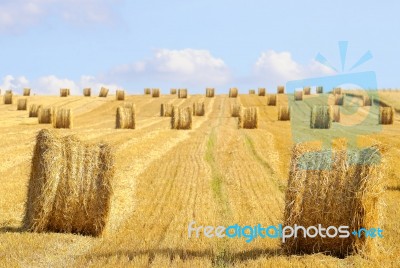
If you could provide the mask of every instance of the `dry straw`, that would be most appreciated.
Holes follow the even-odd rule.
[[[379,124],[386,125],[392,124],[394,123],[394,119],[395,111],[394,107],[380,107],[379,110]]]
[[[39,109],[43,106],[42,105],[32,104],[31,106],[30,104],[29,113],[29,117],[38,117],[38,113]]]
[[[330,150],[311,152],[306,144],[298,144],[293,148],[287,189],[285,199],[284,226],[302,226],[307,229],[311,226],[316,226],[320,224],[323,228],[345,226],[349,226],[349,232],[363,228],[368,229],[383,225],[379,220],[380,200],[382,192],[382,182],[384,169],[380,163],[382,157],[379,146],[374,146],[360,150],[354,151],[343,149],[335,151]],[[308,254],[321,252],[342,258],[348,255],[359,253],[368,254],[375,252],[377,239],[361,237],[351,235],[346,238],[342,238],[337,235],[333,238],[317,236],[316,238],[304,237],[304,231],[299,231],[297,237],[288,238],[281,246],[286,254]],[[331,229],[329,233],[333,235],[335,231]],[[315,234],[313,229],[310,233]]]
[[[7,90],[5,93],[4,98],[4,104],[12,104],[13,102],[13,95],[12,91]]]
[[[73,116],[72,111],[71,109],[63,108],[55,108],[57,109],[53,109],[52,121],[54,129],[55,128],[66,128],[70,129],[73,128]]]
[[[311,87],[304,87],[303,89],[304,95],[311,95]]]
[[[112,191],[112,179],[115,173],[113,152],[108,144],[86,144],[74,136],[59,137],[54,132],[44,129],[38,133],[32,159],[31,170],[23,224],[25,229],[34,232],[50,232],[77,233],[85,235],[99,236],[103,233],[109,216]]]
[[[303,91],[295,91],[294,93],[294,97],[295,101],[302,101],[303,99]]]
[[[101,88],[99,93],[99,97],[107,97],[109,90],[108,88],[102,87]]]
[[[121,101],[125,100],[125,91],[123,90],[116,90],[116,99],[117,101]]]
[[[256,93],[254,89],[250,89],[249,92],[250,95],[255,95],[255,93]]]
[[[206,97],[212,98],[213,96],[214,98],[215,93],[215,89],[213,88],[206,88]]]
[[[196,116],[204,116],[205,114],[205,105],[203,101],[201,101],[193,103],[193,115]]]
[[[340,88],[334,88],[333,90],[333,94],[336,95],[337,94],[341,95],[342,93],[342,89]]]
[[[321,86],[317,86],[316,91],[317,94],[322,94],[323,92],[323,87]]]
[[[237,98],[238,94],[238,89],[236,88],[230,88],[229,91],[229,97],[232,98]]]
[[[313,106],[312,111],[311,109],[310,127],[314,129],[328,129],[331,127],[332,121],[332,115],[333,111],[331,106],[317,105],[319,106]]]
[[[30,88],[24,88],[23,91],[23,96],[30,96],[31,90]]]
[[[53,108],[47,108],[39,107],[38,110],[38,123],[41,124],[51,124],[52,122],[53,112]]]
[[[17,110],[27,110],[27,99],[18,99],[17,104]]]
[[[171,129],[192,129],[192,114],[193,112],[191,107],[182,108],[174,107],[171,119]]]
[[[285,106],[279,106],[278,111],[278,120],[281,121],[290,121],[291,115],[291,110],[289,106],[287,105],[283,105]]]
[[[362,99],[363,106],[371,106],[372,104],[372,100],[368,95],[364,95],[363,94]]]
[[[170,91],[171,96],[172,95],[176,95],[177,93],[177,89],[175,88],[171,88]]]
[[[285,87],[283,86],[278,86],[277,89],[277,94],[284,94],[285,92]]]
[[[187,98],[187,89],[179,89],[178,92],[178,98]]]
[[[269,106],[275,106],[277,105],[277,101],[278,95],[276,94],[270,94],[268,95],[267,104]]]
[[[145,96],[146,95],[150,95],[151,93],[151,89],[149,88],[145,88],[144,91]]]
[[[120,106],[117,108],[116,117],[116,129],[135,129],[136,125],[136,112],[135,105],[132,103],[125,103],[124,106]]]
[[[70,94],[70,89],[66,88],[61,88],[60,91],[60,97],[68,97]]]
[[[240,116],[241,108],[242,110],[242,105],[238,103],[235,103],[231,104],[231,116],[234,117],[238,117]]]
[[[344,94],[335,94],[334,104],[337,105],[343,105],[344,101]]]
[[[153,88],[152,91],[152,97],[160,97],[160,89],[158,88]]]
[[[91,95],[91,88],[84,88],[83,91],[83,95],[86,97],[90,97]]]
[[[335,122],[340,122],[341,119],[340,106],[331,106],[332,108],[332,121]]]
[[[258,128],[258,108],[256,107],[248,107],[246,108],[242,108],[240,112],[240,115],[238,121],[238,128],[253,129],[254,129]]]
[[[160,112],[160,116],[163,117],[171,117],[172,115],[173,110],[174,106],[172,104],[166,103],[162,103],[164,104],[161,104]]]
[[[266,88],[258,88],[258,96],[265,96],[266,94]]]

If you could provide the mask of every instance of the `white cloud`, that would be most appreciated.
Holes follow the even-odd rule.
[[[33,93],[37,94],[50,95],[55,95],[59,94],[60,88],[69,88],[72,95],[82,95],[82,89],[88,87],[92,88],[93,94],[97,94],[100,88],[104,86],[112,90],[114,90],[121,87],[116,84],[108,83],[102,83],[100,80],[93,76],[81,76],[78,82],[70,79],[64,78],[59,78],[53,75],[39,77],[39,78],[32,82],[31,82],[23,76],[16,78],[15,79],[12,75],[8,75],[3,78],[3,82],[0,86],[1,90],[6,90],[11,89],[17,92],[22,91],[22,87],[23,88],[27,87],[32,88]]]
[[[255,64],[254,69],[254,75],[258,81],[266,82],[275,86],[280,84],[284,84],[288,81],[323,76],[330,75],[334,73],[331,69],[313,60],[306,65],[299,64],[293,59],[290,52],[277,52],[273,50],[271,50],[262,53]]]
[[[6,75],[3,79],[1,86],[0,84],[0,89],[2,89],[2,91],[7,90],[15,90],[13,91],[29,86],[29,81],[23,76],[17,77],[15,78],[14,76],[10,75]]]
[[[114,5],[122,1],[123,0],[5,0],[0,2],[0,32],[17,32],[37,24],[47,17],[52,16],[57,18],[61,18],[66,21],[77,24],[100,23],[109,23],[118,17],[113,10]]]
[[[222,59],[216,58],[207,50],[200,50],[190,49],[176,50],[160,49],[155,51],[154,55],[149,59],[119,66],[113,69],[110,75],[120,78],[137,80],[138,79],[144,79],[148,81],[156,81],[160,83],[173,83],[178,86],[204,86],[208,85],[213,86],[223,85],[227,83],[231,80],[231,74],[228,68]]]

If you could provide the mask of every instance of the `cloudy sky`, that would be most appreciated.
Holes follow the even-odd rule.
[[[370,50],[374,58],[351,72],[376,71],[379,87],[399,87],[397,62],[400,58],[399,16],[400,2],[393,0],[383,2],[373,1],[320,1],[208,0],[142,0],[0,0],[0,88],[19,90],[23,87],[32,87],[36,93],[49,94],[58,92],[60,87],[70,87],[73,93],[80,94],[82,87],[98,88],[104,84],[112,89],[120,87],[131,93],[141,93],[144,87],[159,87],[166,93],[172,87],[186,87],[192,92],[203,92],[205,86],[214,87],[221,92],[234,85],[244,92],[251,88],[263,87],[272,88],[291,80],[336,74],[332,70],[316,62],[313,58],[319,53],[325,56],[331,64],[341,70],[338,41],[345,40],[349,42],[346,62],[349,69],[366,51]]]

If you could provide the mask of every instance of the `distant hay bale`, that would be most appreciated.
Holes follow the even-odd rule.
[[[287,105],[282,106],[280,105],[278,109],[278,120],[281,121],[290,121],[291,115],[291,110],[289,106]]]
[[[52,121],[54,129],[55,128],[65,128],[72,129],[73,127],[73,114],[71,109],[63,108],[56,108],[54,109],[53,110]]]
[[[265,96],[266,94],[266,88],[258,88],[258,96]]]
[[[317,105],[313,106],[311,111],[310,126],[313,129],[328,129],[331,127],[332,121],[332,108],[331,106]]]
[[[13,93],[12,90],[7,90],[6,89],[5,94],[12,94]]]
[[[18,99],[17,104],[17,110],[27,110],[27,99]]]
[[[241,109],[238,121],[238,128],[253,129],[259,128],[258,127],[258,108],[256,107],[249,107]]]
[[[177,93],[177,89],[175,88],[171,88],[170,91],[171,96],[172,95],[176,95]]]
[[[322,94],[323,92],[323,86],[317,86],[316,91],[317,94]]]
[[[238,94],[238,89],[236,88],[230,88],[229,91],[229,97],[232,98],[237,98]]]
[[[254,89],[250,89],[249,92],[250,95],[254,95],[255,94],[255,90]]]
[[[193,115],[196,116],[204,116],[205,114],[205,105],[203,101],[201,101],[193,103]]]
[[[30,96],[31,90],[30,88],[24,88],[23,91],[23,96]]]
[[[103,98],[107,97],[109,90],[108,88],[102,87],[101,88],[99,93],[99,97],[105,97]]]
[[[214,98],[215,93],[215,89],[213,88],[206,88],[206,97],[212,98],[213,96]]]
[[[242,108],[242,105],[238,103],[235,103],[231,105],[231,116],[234,117],[238,117],[240,116],[240,112]]]
[[[152,97],[160,97],[160,89],[158,88],[153,88],[152,91]]]
[[[160,112],[160,116],[163,117],[170,117],[172,116],[173,108],[174,107],[173,104],[166,103],[162,103],[161,105]]]
[[[66,88],[61,88],[60,91],[60,97],[66,97],[70,96],[70,89]]]
[[[341,119],[340,106],[338,106],[334,105],[336,106],[331,106],[332,108],[332,118],[333,122],[340,122]]]
[[[278,98],[277,94],[270,94],[268,95],[267,104],[269,106],[276,106],[277,104],[277,98]]]
[[[6,91],[4,97],[3,96],[4,100],[4,104],[5,104],[9,105],[13,103],[13,93],[10,91]]]
[[[295,91],[294,93],[294,97],[295,101],[302,101],[303,99],[303,91]]]
[[[178,98],[187,98],[187,89],[179,89],[178,92]]]
[[[182,108],[174,107],[171,119],[171,129],[192,129],[192,114],[193,112],[191,107]]]
[[[32,104],[31,106],[30,104],[29,113],[29,117],[38,117],[38,113],[39,109],[43,106],[42,105]]]
[[[344,94],[335,94],[334,104],[337,105],[343,105],[344,101]]]
[[[332,93],[335,95],[337,94],[341,95],[342,93],[342,88],[334,88]]]
[[[395,107],[379,107],[379,124],[386,125],[393,124],[394,122],[395,109],[393,108]]]
[[[135,129],[136,125],[136,112],[135,105],[132,103],[125,103],[124,106],[120,106],[117,108],[116,117],[116,129]]]
[[[285,87],[283,86],[278,86],[277,89],[277,94],[284,94],[285,92]]]
[[[41,124],[51,124],[52,122],[53,112],[53,108],[47,108],[39,107],[38,110],[38,123]]]
[[[144,91],[145,96],[146,95],[150,95],[151,93],[151,89],[149,88],[145,88]]]
[[[83,95],[86,97],[90,97],[91,95],[91,88],[84,88],[83,91]]]
[[[292,150],[288,185],[285,197],[284,226],[302,226],[307,230],[310,226],[328,228],[323,234],[327,237],[318,236],[314,238],[304,237],[304,231],[300,229],[296,237],[287,238],[281,245],[285,254],[300,254],[325,253],[341,258],[357,253],[366,254],[374,253],[376,248],[376,238],[366,238],[364,233],[360,238],[350,233],[355,230],[375,228],[383,225],[379,218],[381,202],[380,198],[383,192],[382,186],[384,167],[380,164],[381,158],[380,148],[375,146],[355,151],[343,149],[335,151],[329,150],[310,152],[306,144],[298,144]],[[348,226],[349,237],[339,237],[337,231],[329,226],[337,227]],[[314,235],[316,231],[310,228],[310,234]]]
[[[74,136],[59,137],[54,132],[44,129],[38,133],[32,159],[31,170],[23,223],[24,229],[34,232],[49,232],[76,233],[84,235],[100,236],[104,230],[109,217],[112,188],[111,182],[115,172],[114,163],[114,155],[109,145],[101,143],[97,144],[89,144],[81,141]]]
[[[304,87],[303,89],[304,95],[311,95],[311,87]]]
[[[125,91],[123,90],[116,90],[116,100],[120,101],[125,100]]]
[[[362,98],[363,106],[370,106],[372,105],[372,101],[370,97],[367,95],[363,95]]]

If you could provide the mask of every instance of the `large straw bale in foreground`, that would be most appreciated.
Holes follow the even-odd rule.
[[[135,104],[131,103],[125,103],[124,106],[120,106],[117,108],[116,119],[116,129],[135,129],[136,123],[136,113]]]
[[[253,129],[259,128],[258,127],[258,108],[256,107],[249,107],[247,108],[242,108],[240,112],[240,115],[238,121],[238,128]]]
[[[352,151],[348,157],[348,150],[309,152],[306,145],[300,144],[293,147],[288,184],[285,200],[284,226],[302,226],[306,228],[320,224],[322,228],[348,226],[350,234],[348,238],[330,237],[323,238],[318,235],[316,238],[304,237],[303,231],[299,231],[297,238],[289,238],[282,245],[283,251],[289,254],[315,253],[322,252],[339,257],[344,257],[351,254],[358,253],[372,254],[375,248],[377,239],[353,236],[350,232],[364,228],[376,228],[383,225],[379,220],[380,197],[382,192],[382,186],[383,168],[380,163],[381,157],[379,146],[373,146],[362,150]],[[335,230],[330,230],[329,234],[334,235]],[[313,229],[309,233],[314,234]]]
[[[24,220],[24,229],[35,232],[54,232],[77,233],[85,235],[100,236],[105,228],[110,209],[110,199],[112,192],[111,180],[114,175],[114,157],[110,147],[105,144],[86,144],[73,136],[59,137],[49,130],[41,130],[37,136],[32,160]]]
[[[314,129],[328,129],[331,127],[333,116],[332,106],[317,105],[312,107],[310,121],[310,127]]]
[[[63,108],[55,108],[57,109],[53,109],[52,121],[54,129],[55,128],[66,128],[70,129],[73,128],[73,114],[71,109]]]
[[[191,107],[182,108],[174,107],[171,119],[171,129],[192,129],[192,114],[193,112]]]

